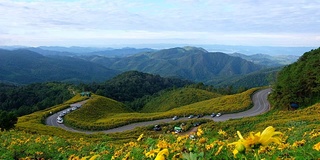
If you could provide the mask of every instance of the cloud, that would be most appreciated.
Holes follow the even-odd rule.
[[[317,38],[312,38],[320,35],[319,25],[320,27],[320,2],[314,1],[268,0],[239,0],[235,1],[231,0],[173,0],[157,1],[139,0],[135,1],[123,0],[112,1],[96,0],[75,0],[71,1],[63,0],[56,1],[52,0],[47,1],[41,0],[28,0],[10,1],[0,0],[0,27],[1,35],[5,33],[15,39],[14,37],[26,37],[33,38],[37,41],[52,38],[47,41],[63,40],[78,39],[79,41],[86,38],[95,39],[163,39],[172,39],[181,41],[185,39],[189,41],[200,42],[207,40],[218,43],[219,38],[213,35],[236,35],[222,41],[226,43],[240,41],[241,37],[248,43],[254,43],[254,38],[263,38],[270,39],[269,44],[271,44],[271,38],[278,42],[276,35],[282,35],[282,40],[289,39],[287,35],[305,35],[314,40]],[[306,43],[306,41],[301,41],[301,43]],[[313,44],[318,43],[313,40]],[[267,35],[273,35],[268,38]]]

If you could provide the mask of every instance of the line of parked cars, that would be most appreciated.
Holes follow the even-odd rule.
[[[57,118],[57,123],[62,124],[64,122],[63,119],[64,116],[72,111],[74,111],[81,107],[81,105],[80,104],[76,104],[74,105],[70,105],[70,108],[66,109],[59,113],[58,117]]]
[[[188,119],[191,119],[195,117],[198,118],[200,118],[204,116],[203,114],[199,114],[195,116],[195,115],[192,114],[188,116]],[[219,111],[219,113],[213,113],[209,116],[213,117],[211,118],[216,117],[220,117],[222,115]],[[172,120],[176,120],[180,118],[177,116],[174,116],[172,119]]]

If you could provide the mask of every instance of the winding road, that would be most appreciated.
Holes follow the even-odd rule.
[[[252,99],[253,103],[253,107],[248,110],[242,112],[229,114],[223,114],[219,117],[214,117],[213,119],[210,115],[202,117],[203,118],[210,119],[214,121],[225,121],[231,119],[236,119],[246,117],[255,116],[266,112],[270,110],[270,105],[268,101],[267,100],[268,95],[271,91],[270,87],[267,89],[259,90],[253,94]],[[69,131],[89,134],[101,132],[99,133],[112,133],[121,132],[125,131],[132,130],[137,127],[139,127],[153,125],[164,123],[173,122],[172,118],[161,119],[152,121],[140,122],[134,123],[119,127],[111,129],[100,131],[83,131],[68,127],[61,123],[61,124],[57,122],[57,118],[59,114],[68,109],[63,110],[48,117],[47,117],[46,121],[46,125],[58,127]],[[84,101],[73,104],[69,106],[72,107],[76,106],[80,107],[87,101]],[[187,116],[182,118],[179,118],[179,120],[188,120]]]

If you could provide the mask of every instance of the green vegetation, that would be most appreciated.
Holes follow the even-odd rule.
[[[107,68],[101,65],[88,61],[79,58],[63,56],[47,57],[32,51],[20,49],[11,51],[5,50],[0,49],[0,81],[15,83],[20,84],[27,84],[52,81],[69,82],[79,83],[80,82],[93,82],[91,81],[101,82],[111,78],[119,72]]]
[[[276,107],[283,109],[287,109],[291,103],[296,103],[302,107],[306,107],[319,102],[320,96],[320,52],[320,48],[319,48],[305,53],[298,61],[284,68],[281,71],[278,76],[277,81],[273,88],[272,100],[274,101]]]
[[[159,119],[166,118],[170,118],[177,115],[181,117],[192,114],[196,115],[197,114],[209,115],[213,112],[221,112],[226,113],[237,112],[245,110],[251,107],[251,100],[250,95],[258,89],[254,88],[242,93],[231,95],[218,97],[207,100],[194,103],[183,106],[162,112],[146,113],[130,112],[130,110],[125,110],[123,104],[110,99],[99,96],[93,96],[91,100],[90,98],[83,108],[65,116],[65,123],[74,127],[79,128],[85,130],[103,130],[117,127],[136,122],[146,121]]]
[[[221,96],[220,94],[215,93],[204,90],[193,88],[185,87],[187,88],[181,88],[166,92],[160,93],[158,94],[161,95],[154,98],[151,98],[145,105],[141,111],[142,112],[162,112],[167,111],[171,109],[179,107],[197,102],[214,98]]]
[[[0,120],[0,128],[4,129],[8,129],[12,127],[15,123],[17,119],[17,116],[20,116],[32,113],[61,103],[71,98],[73,95],[71,90],[73,86],[69,84],[61,83],[55,83],[50,82],[46,83],[37,83],[24,86],[19,86],[4,84],[0,84],[0,115],[1,113]]]
[[[91,91],[95,93],[124,103],[134,110],[138,110],[142,108],[145,102],[143,101],[133,101],[145,96],[149,96],[154,94],[162,90],[173,88],[175,87],[178,88],[191,84],[191,82],[174,78],[163,78],[158,75],[154,75],[140,72],[136,71],[129,71],[121,74],[109,80],[104,83],[82,84],[80,88]]]

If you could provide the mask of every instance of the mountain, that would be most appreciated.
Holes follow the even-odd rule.
[[[274,56],[263,54],[259,54],[247,55],[239,53],[232,53],[234,54],[229,54],[229,55],[242,58],[246,60],[250,61],[256,64],[262,65],[270,67],[276,67],[290,64],[296,61],[299,57],[300,56],[288,55],[280,55]]]
[[[272,99],[279,108],[285,109],[293,103],[297,104],[301,107],[309,106],[319,102],[320,96],[320,48],[304,53],[302,57],[300,57],[298,61],[292,64],[285,67],[280,71],[273,89]]]
[[[135,48],[131,48],[127,47],[118,49],[110,48],[101,48],[81,47],[67,47],[42,46],[38,47],[32,47],[22,48],[24,49],[39,53],[46,56],[50,55],[51,56],[59,55],[62,56],[89,56],[96,55],[94,56],[114,57],[123,57],[143,52],[151,52],[155,51],[154,49],[146,48],[138,48],[140,49]]]
[[[90,61],[109,67],[109,68],[122,71],[135,70],[147,73],[158,74],[164,77],[178,77],[183,79],[187,79],[193,81],[197,81],[206,82],[216,78],[224,77],[225,78],[237,75],[242,75],[257,71],[263,68],[263,66],[258,65],[238,57],[231,56],[227,54],[219,52],[209,52],[201,48],[191,47],[186,47],[182,48],[178,47],[176,48],[165,49],[153,52],[149,52],[137,54],[131,56],[120,58],[109,58],[98,56],[100,57],[90,57]]]
[[[53,81],[83,82],[96,81],[104,81],[116,75],[118,72],[107,68],[101,65],[97,64],[87,61],[75,58],[69,57],[57,57],[53,58],[44,56],[38,53],[27,50],[15,50],[11,51],[5,50],[0,50],[0,81],[10,82],[24,84],[32,83],[36,82]]]

